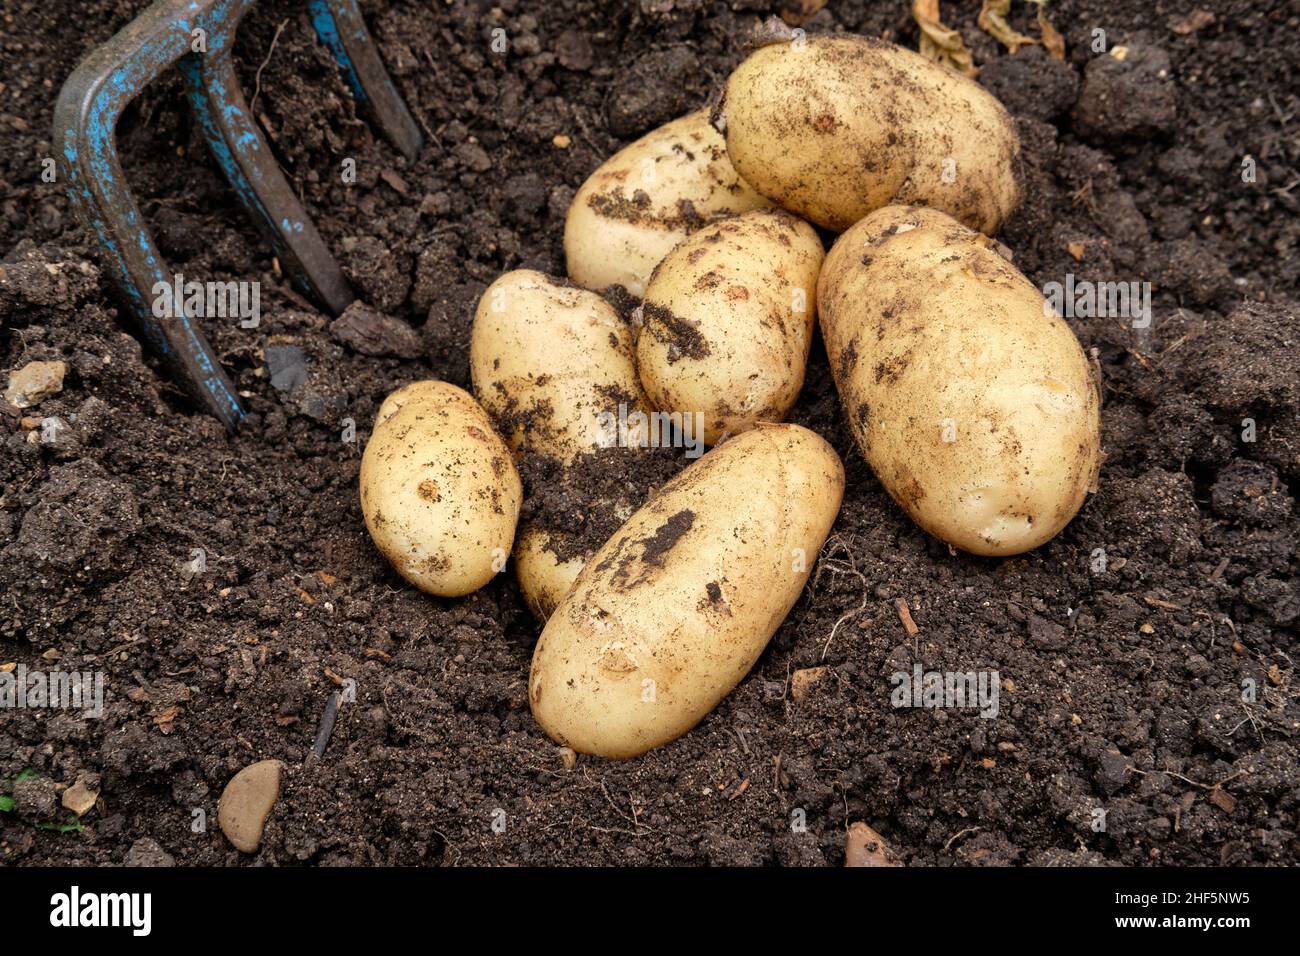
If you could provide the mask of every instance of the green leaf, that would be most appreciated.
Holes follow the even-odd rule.
[[[12,796],[0,795],[0,812],[11,812],[14,807],[14,800]]]
[[[34,779],[38,777],[38,775],[33,769],[29,767],[20,772],[13,782],[16,783],[22,782],[30,779]]]
[[[36,824],[36,828],[46,830],[56,831],[62,834],[73,832],[82,832],[85,828],[77,818],[71,818],[69,823],[62,824],[58,824],[51,822]]]

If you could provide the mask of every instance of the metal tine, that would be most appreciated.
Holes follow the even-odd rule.
[[[302,291],[335,316],[356,299],[338,265],[281,170],[248,109],[238,82],[231,55],[239,19],[253,0],[242,0],[241,8],[212,26],[222,33],[208,36],[208,54],[183,57],[177,65],[186,81],[190,102],[212,153],[249,214],[269,240],[287,277]]]
[[[415,160],[423,145],[423,135],[381,60],[355,0],[309,0],[308,7],[317,33],[323,43],[330,48],[343,71],[355,98],[369,112],[388,138],[409,161]]]
[[[270,241],[289,279],[330,313],[339,314],[354,298],[343,274],[285,178],[247,108],[230,56],[239,22],[255,0],[158,0],[79,65],[62,89],[55,111],[54,139],[62,145],[62,161],[74,210],[97,240],[112,277],[152,346],[161,354],[170,371],[203,406],[233,430],[246,415],[233,386],[183,301],[173,301],[162,316],[155,311],[155,288],[175,289],[172,275],[151,236],[123,173],[115,139],[116,125],[129,102],[174,63],[182,72],[196,117],[213,154],[240,199]],[[355,94],[401,151],[413,160],[424,143],[419,129],[380,61],[354,0],[311,0],[309,6],[315,28],[343,67]]]
[[[155,314],[152,290],[159,286],[173,288],[173,278],[154,242],[122,171],[114,133],[123,111],[135,96],[177,60],[191,55],[192,29],[212,30],[233,13],[237,16],[253,0],[159,0],[80,64],[62,88],[54,113],[54,142],[60,145],[63,170],[75,212],[96,238],[111,275],[152,346],[160,353],[170,370],[200,403],[232,430],[246,414],[232,384],[182,301],[173,301],[169,316]]]

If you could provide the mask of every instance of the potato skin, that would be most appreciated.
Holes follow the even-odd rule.
[[[470,361],[474,392],[515,451],[545,454],[567,463],[581,453],[605,446],[612,436],[601,427],[601,412],[617,416],[620,402],[626,404],[628,413],[649,411],[634,362],[632,329],[601,296],[531,270],[515,270],[500,277],[486,290],[478,305],[471,335]]]
[[[945,211],[970,227],[992,234],[1019,202],[1019,136],[1009,115],[997,100],[971,80],[899,46],[859,36],[823,35],[765,46],[754,52],[731,74],[714,120],[725,125],[727,151],[738,173],[759,192],[790,211],[827,229],[841,232],[875,209],[891,204],[917,204]]]
[[[824,254],[821,241],[810,225],[782,211],[757,211],[716,222],[683,239],[655,269],[641,308],[642,323],[637,342],[637,360],[643,385],[652,404],[659,409],[704,414],[706,444],[715,445],[724,433],[740,434],[760,421],[782,422],[801,390],[816,319],[816,284]]]
[[[619,284],[640,298],[653,269],[680,240],[715,217],[768,207],[772,205],[739,177],[727,157],[722,136],[710,125],[707,111],[699,110],[664,125],[614,154],[587,179],[576,194],[567,215],[564,240],[568,276],[581,286],[598,290]]]
[[[684,734],[715,707],[752,667],[798,597],[837,514],[844,490],[844,470],[834,450],[818,435],[797,425],[762,425],[715,448],[672,480],[594,555],[544,628],[535,650],[529,684],[531,710],[541,726],[556,741],[584,753],[615,758],[633,757]]]
[[[510,552],[522,499],[522,484],[507,447],[494,430],[486,414],[470,395],[448,383],[430,380],[412,383],[390,394],[381,405],[360,468],[360,499],[366,526],[376,546],[403,577],[424,592],[446,597],[460,597],[481,588],[498,572]]]
[[[1047,307],[1042,293],[998,252],[996,243],[937,211],[912,207],[888,207],[871,214],[841,236],[828,255],[819,282],[821,323],[832,371],[858,446],[889,493],[922,528],[956,547],[979,555],[1002,556],[1023,553],[1051,539],[1072,519],[1095,484],[1100,464],[1100,395],[1096,377],[1071,329]]]
[[[517,578],[528,608],[540,621],[545,622],[572,587],[590,555],[576,556],[562,561],[549,546],[552,536],[563,532],[544,529],[535,525],[524,525],[515,544],[515,561]]]

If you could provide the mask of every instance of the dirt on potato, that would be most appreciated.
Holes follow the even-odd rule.
[[[436,600],[404,584],[366,538],[357,495],[358,462],[379,402],[402,383],[435,376],[467,388],[469,328],[478,294],[505,269],[563,273],[563,216],[582,179],[623,144],[709,100],[744,53],[745,33],[780,0],[362,2],[384,59],[427,134],[425,151],[410,165],[365,121],[298,0],[261,0],[244,20],[235,54],[239,77],[274,153],[362,300],[416,330],[422,344],[354,348],[358,338],[293,293],[206,151],[177,74],[166,74],[131,106],[117,132],[128,176],[163,255],[186,278],[261,281],[261,325],[209,319],[204,329],[251,412],[237,436],[194,407],[142,347],[59,183],[43,179],[57,89],[78,60],[146,7],[147,0],[20,3],[0,24],[0,366],[7,374],[37,361],[65,363],[62,387],[28,408],[0,402],[0,669],[102,674],[105,710],[0,709],[0,859],[0,863],[248,865],[215,826],[217,798],[236,771],[263,758],[284,761],[284,780],[257,856],[268,864],[842,864],[849,824],[865,822],[906,865],[1294,864],[1300,856],[1300,704],[1297,699],[1300,437],[1300,96],[1300,17],[1285,0],[1203,0],[1155,6],[1138,0],[1051,0],[1046,12],[1067,43],[1063,61],[1032,45],[1011,56],[975,25],[976,4],[944,6],[1024,138],[1025,202],[999,235],[1032,282],[1150,282],[1151,319],[1071,317],[1070,326],[1102,364],[1104,462],[1098,491],[1059,537],[1028,555],[997,561],[956,554],[918,529],[887,496],[855,448],[819,338],[792,420],[823,434],[844,458],[848,481],[843,509],[803,595],[750,675],[690,734],[635,761],[566,760],[531,719],[526,690],[538,630],[509,571],[468,599]],[[853,31],[917,47],[909,3],[834,0],[803,28]],[[902,685],[925,672],[976,674],[998,693],[996,708],[898,706]],[[349,691],[323,757],[311,752],[319,720],[340,681]],[[610,479],[646,491],[674,470],[652,455],[644,472]],[[558,515],[581,504],[551,491],[535,508]],[[1015,4],[1011,26],[1036,36],[1032,5]],[[75,825],[63,795],[99,794]]]

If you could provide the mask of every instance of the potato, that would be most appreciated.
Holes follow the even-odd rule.
[[[606,446],[617,437],[608,426],[618,420],[620,403],[628,414],[649,411],[634,362],[632,331],[615,310],[598,295],[531,270],[516,270],[503,275],[487,289],[479,302],[471,334],[470,361],[474,393],[516,451],[546,454],[566,462],[583,452]],[[639,431],[628,440],[641,440]]]
[[[516,543],[515,552],[516,574],[525,600],[533,614],[541,621],[546,621],[571,589],[590,555],[586,554],[565,558],[559,557],[556,539],[565,537],[563,530],[541,528],[533,523],[523,527]]]
[[[546,455],[566,465],[580,455],[621,443],[635,447],[648,436],[649,420],[639,428],[636,419],[621,433],[617,423],[650,411],[635,368],[631,330],[614,309],[597,294],[531,270],[517,270],[500,277],[485,292],[478,306],[471,336],[470,361],[475,393],[517,453]],[[516,572],[527,603],[544,620],[575,579],[587,555],[559,560],[553,540],[566,537],[564,530],[526,524],[521,530],[516,556]],[[589,506],[616,509],[620,502],[593,500]]]
[[[631,517],[592,558],[547,623],[536,647],[528,686],[534,718],[555,741],[580,752],[614,758],[630,758],[676,738],[698,723],[748,672],[797,599],[840,507],[844,472],[835,451],[815,433],[795,425],[762,425],[723,444],[688,467]]]
[[[871,214],[841,236],[828,255],[818,284],[821,325],[834,377],[858,445],[888,492],[922,528],[952,545],[975,554],[996,556],[1023,553],[1051,539],[1072,519],[1096,481],[1101,459],[1098,381],[1073,332],[1050,308],[1039,290],[1000,254],[998,244],[937,211],[912,207],[888,207]]]
[[[679,243],[656,269],[646,290],[636,351],[641,380],[652,403],[660,409],[704,414],[706,444],[715,444],[723,434],[744,432],[760,421],[781,422],[801,389],[815,324],[817,278],[825,252],[813,227],[781,211],[757,211],[714,223]]]
[[[564,240],[568,275],[574,282],[594,290],[620,284],[639,299],[652,270],[680,240],[715,217],[771,206],[740,178],[728,161],[722,138],[710,124],[707,111],[700,110],[670,122],[616,153],[595,171],[578,190],[567,215]]]
[[[404,578],[427,593],[448,597],[462,596],[479,589],[504,567],[509,554],[522,501],[522,485],[507,446],[495,432],[485,412],[469,394],[443,381],[415,381],[388,396],[381,405],[360,468],[360,501],[367,528],[378,549]]]
[[[738,173],[755,189],[788,210],[827,229],[841,232],[874,210],[893,203],[922,205],[945,211],[971,227],[992,234],[1019,202],[1019,137],[1003,105],[973,81],[898,46],[865,37],[821,35],[765,46],[752,53],[730,76],[714,120],[725,132],[727,152]]]

